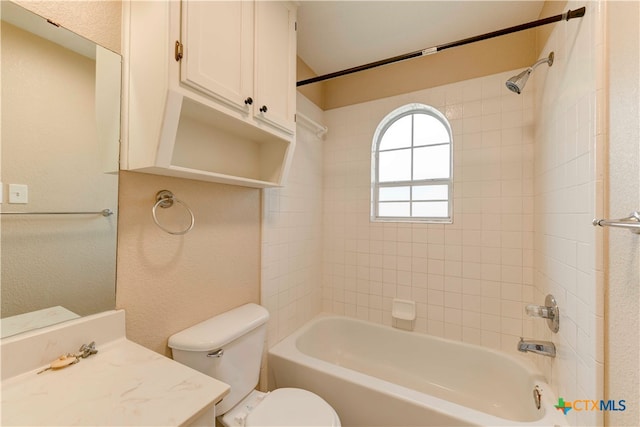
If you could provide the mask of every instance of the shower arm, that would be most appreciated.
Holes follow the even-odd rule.
[[[551,52],[547,58],[543,58],[539,60],[530,67],[528,68],[529,72],[531,72],[540,65],[544,63],[547,63],[550,67],[553,63],[554,59],[554,52]]]

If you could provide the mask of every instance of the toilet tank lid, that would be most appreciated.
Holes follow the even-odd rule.
[[[168,345],[173,349],[189,351],[208,351],[218,349],[254,329],[267,322],[269,315],[268,311],[263,307],[253,303],[249,303],[226,312],[204,321],[175,334],[169,338]]]

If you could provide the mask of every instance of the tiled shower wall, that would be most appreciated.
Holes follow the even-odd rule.
[[[514,353],[519,336],[531,336],[532,322],[523,317],[525,304],[533,302],[533,100],[534,86],[532,81],[521,96],[505,89],[505,81],[519,70],[327,111],[323,115],[330,130],[324,145],[324,200],[322,296],[322,309],[326,311],[390,325],[392,298],[412,299],[417,305],[416,331],[495,348]],[[372,137],[380,120],[397,107],[414,102],[434,106],[444,113],[452,125],[454,150],[454,224],[422,224],[370,222],[370,170]]]
[[[265,189],[263,195],[261,302],[270,312],[270,320],[268,324],[268,342],[271,347],[321,311],[322,205],[322,178],[323,142],[312,129],[298,124],[296,146],[286,186],[281,188]],[[323,112],[301,95],[298,95],[298,113],[302,112],[311,119],[319,122]]]
[[[606,135],[606,88],[603,13],[606,2],[568,3],[567,8],[574,9],[585,5],[587,9],[584,18],[556,26],[543,50],[544,54],[555,51],[555,61],[549,72],[536,75],[536,132],[534,182],[535,211],[534,226],[535,301],[544,301],[545,295],[552,292],[561,308],[560,332],[553,335],[542,321],[533,324],[536,338],[554,340],[559,354],[555,359],[543,358],[535,359],[560,396],[569,401],[580,399],[603,399],[604,359],[603,339],[604,315],[604,281],[602,229],[593,228],[591,222],[594,217],[602,218],[604,214],[603,194]],[[602,425],[602,413],[598,411],[568,411],[570,425]]]

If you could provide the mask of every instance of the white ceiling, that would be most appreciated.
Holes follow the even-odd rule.
[[[452,1],[401,1],[397,0],[377,1],[320,1],[302,0],[298,9],[298,29],[297,34],[298,56],[319,75],[325,74],[443,44],[536,20],[544,4],[544,0],[528,1]]]

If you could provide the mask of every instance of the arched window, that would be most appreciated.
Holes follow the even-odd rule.
[[[453,169],[452,131],[446,117],[433,107],[421,104],[409,104],[395,110],[386,116],[377,127],[372,144],[372,199],[371,220],[452,223]]]

